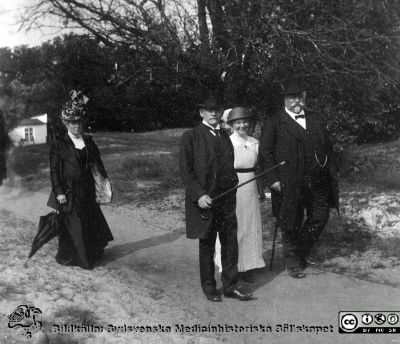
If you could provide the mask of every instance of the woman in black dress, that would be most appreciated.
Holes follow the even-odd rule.
[[[62,109],[61,119],[67,130],[65,134],[58,136],[51,146],[50,151],[50,166],[52,189],[49,200],[48,205],[61,212],[65,223],[64,229],[59,235],[59,246],[55,261],[62,265],[79,266],[86,269],[92,269],[95,263],[101,256],[109,241],[113,240],[113,236],[101,210],[96,202],[95,183],[92,173],[93,168],[97,169],[103,177],[107,176],[98,148],[90,136],[83,134],[82,121],[85,114],[85,104],[88,99],[80,92],[71,91],[71,99]]]

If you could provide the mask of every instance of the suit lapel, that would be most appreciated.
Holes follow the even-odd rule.
[[[202,133],[207,139],[207,141],[211,143],[214,148],[216,149],[218,154],[219,154],[218,151],[220,146],[222,135],[221,136],[217,138],[211,131],[211,128],[210,128],[202,123],[198,127]],[[222,130],[221,129],[220,134],[222,134]]]
[[[204,124],[202,122],[199,126],[199,127],[203,132],[207,132],[208,135],[213,138],[215,137],[213,133],[211,131],[212,129]]]
[[[313,115],[309,114],[308,119],[306,114],[306,127],[308,132],[319,137],[321,141],[324,141],[323,135],[320,127],[318,122],[316,120]]]
[[[284,109],[280,112],[280,121],[282,126],[293,135],[300,140],[302,140],[302,135],[301,130],[305,130],[289,116]]]

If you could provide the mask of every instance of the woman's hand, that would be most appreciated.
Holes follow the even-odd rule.
[[[65,195],[63,194],[61,194],[56,197],[58,202],[61,204],[63,204],[67,203],[67,200]]]

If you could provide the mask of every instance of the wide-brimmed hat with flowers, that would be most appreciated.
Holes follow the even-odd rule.
[[[70,98],[62,108],[61,115],[61,119],[65,121],[82,121],[86,113],[86,103],[88,102],[89,98],[84,95],[81,91],[72,90],[69,94]]]

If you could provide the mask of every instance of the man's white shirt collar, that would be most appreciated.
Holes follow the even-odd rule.
[[[300,125],[305,129],[306,129],[306,119],[304,118],[300,118],[296,119],[295,116],[300,115],[305,115],[304,110],[303,110],[298,114],[295,113],[291,111],[285,107],[285,110],[288,115],[296,122]]]
[[[215,127],[213,127],[204,120],[201,122],[208,127],[210,128],[210,132],[215,136],[216,135],[214,131],[215,130],[220,130],[220,126],[218,123],[217,127],[213,128]]]

